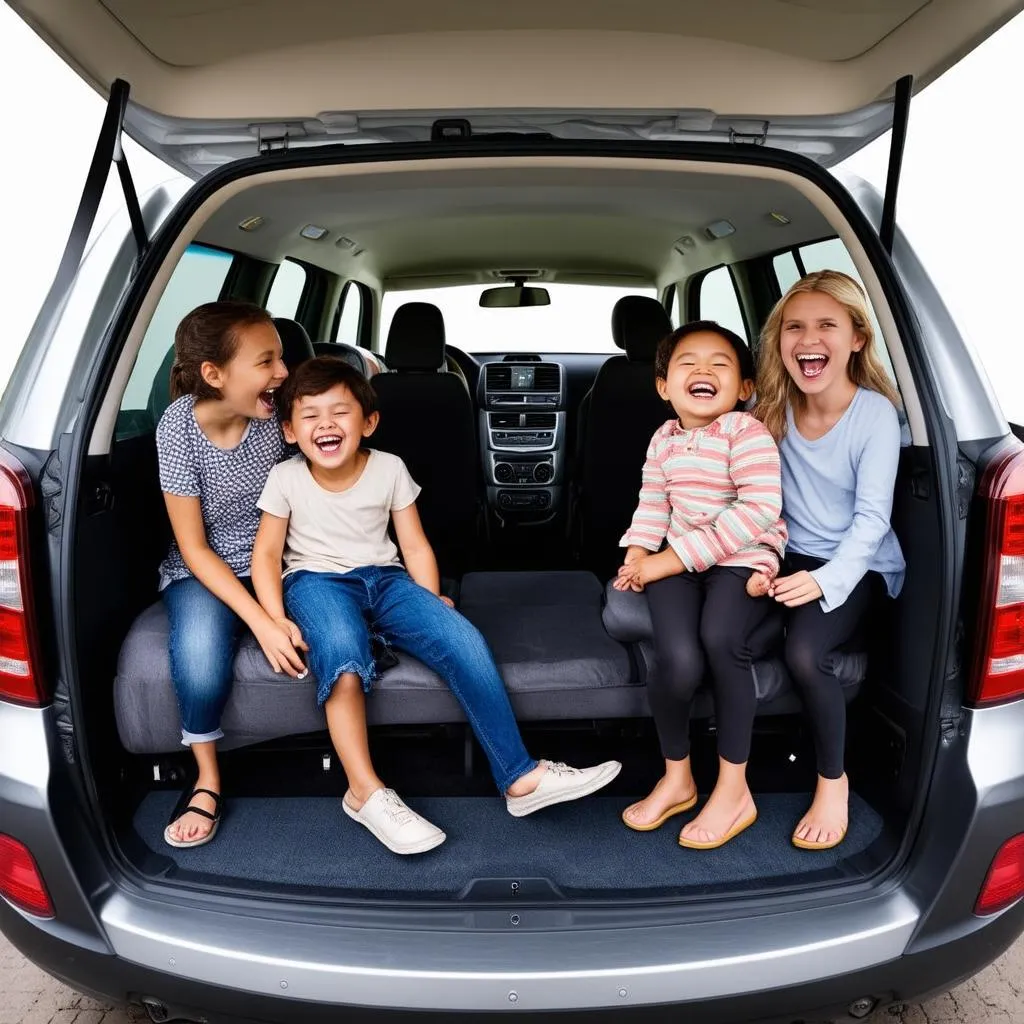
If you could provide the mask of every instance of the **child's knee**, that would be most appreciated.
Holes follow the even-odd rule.
[[[348,698],[357,693],[363,693],[365,688],[363,679],[357,671],[344,671],[333,682],[330,693],[327,699],[327,703]]]

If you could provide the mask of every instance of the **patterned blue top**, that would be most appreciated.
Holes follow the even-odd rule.
[[[204,434],[194,415],[195,397],[189,395],[177,399],[165,411],[156,429],[156,439],[161,490],[170,494],[199,498],[209,546],[240,577],[250,576],[251,557],[260,516],[257,503],[271,469],[286,455],[286,447],[277,417],[267,420],[251,419],[238,445],[231,449],[219,449]],[[173,538],[168,553],[160,567],[160,588],[192,576]]]

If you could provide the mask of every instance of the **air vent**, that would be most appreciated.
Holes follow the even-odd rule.
[[[538,392],[560,392],[561,380],[560,367],[556,364],[542,364],[535,367],[534,390]]]
[[[523,425],[528,428],[554,429],[556,425],[556,413],[524,413],[525,421]]]
[[[506,391],[511,390],[512,378],[512,371],[511,366],[488,364],[486,368],[486,391]]]
[[[492,429],[514,429],[520,427],[520,413],[490,413],[490,425]]]

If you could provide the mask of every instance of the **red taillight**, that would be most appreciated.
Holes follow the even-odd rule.
[[[0,699],[36,706],[45,703],[46,697],[41,681],[29,567],[28,515],[34,501],[34,494],[30,479],[23,466],[0,448]]]
[[[993,860],[977,900],[975,914],[982,916],[994,913],[1004,909],[1024,895],[1024,834],[1020,834],[1004,843]]]
[[[1024,697],[1024,451],[1018,444],[986,469],[979,491],[989,506],[981,575],[975,665],[970,696],[974,704],[986,704]]]
[[[6,835],[0,834],[0,894],[21,909],[40,917],[54,917],[54,909],[34,859],[24,844]]]

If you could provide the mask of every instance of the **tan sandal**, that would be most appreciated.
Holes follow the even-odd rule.
[[[824,851],[833,849],[843,842],[847,833],[847,827],[844,827],[840,832],[838,839],[830,842],[820,843],[810,842],[807,840],[799,838],[795,833],[792,837],[792,843],[797,849],[812,851]]]
[[[690,810],[695,806],[698,800],[697,792],[688,800],[669,807],[661,816],[651,823],[641,825],[632,822],[626,816],[626,812],[631,808],[627,807],[622,813],[622,819],[625,825],[633,830],[643,832],[656,830],[663,825],[672,817]],[[631,803],[630,807],[637,806]]]
[[[703,842],[686,838],[680,835],[678,842],[681,847],[698,850],[705,850],[716,849],[723,846],[755,823],[757,819],[757,810],[751,816],[737,823],[720,839],[707,842]]]

